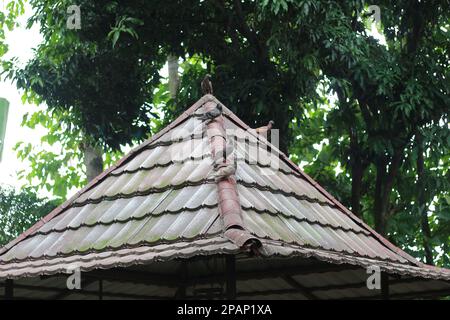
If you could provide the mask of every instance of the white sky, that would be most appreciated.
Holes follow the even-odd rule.
[[[23,162],[17,158],[17,153],[13,149],[18,142],[30,143],[33,145],[41,145],[41,137],[46,134],[46,129],[38,125],[33,129],[22,127],[21,123],[24,115],[45,108],[45,105],[41,106],[37,106],[28,104],[23,104],[21,98],[23,92],[18,90],[15,84],[9,81],[0,81],[0,97],[6,98],[10,103],[3,154],[3,158],[0,164],[0,184],[8,184],[18,189],[27,183],[27,180],[18,180],[17,171],[26,170],[28,166],[27,160]],[[26,4],[25,15],[19,19],[20,26],[15,28],[12,32],[6,32],[6,41],[9,46],[9,50],[4,59],[15,57],[19,59],[20,65],[23,65],[34,56],[34,49],[43,41],[38,28],[37,24],[30,29],[26,29],[26,21],[32,14],[29,4]],[[38,191],[41,196],[52,197],[52,194],[44,189]],[[168,72],[167,65],[161,71],[161,76],[167,77]],[[129,151],[131,147],[125,145],[122,149],[123,153]],[[58,146],[56,145],[52,147],[53,152],[58,152]],[[77,191],[74,189],[69,191],[68,197]],[[2,7],[2,0],[0,0],[0,10]]]
[[[10,104],[9,111],[2,162],[0,162],[0,183],[8,184],[19,188],[24,182],[17,179],[16,173],[18,170],[25,169],[26,164],[17,159],[16,153],[13,149],[17,142],[22,141],[32,143],[33,145],[40,144],[40,138],[46,133],[43,128],[37,128],[33,130],[28,128],[24,128],[20,126],[24,114],[28,112],[37,111],[37,106],[26,104],[22,104],[21,98],[22,92],[19,92],[15,85],[9,81],[0,81],[0,97],[6,98]],[[21,64],[26,63],[33,55],[33,50],[42,40],[37,25],[30,29],[25,29],[26,21],[31,14],[28,6],[26,12],[19,20],[21,26],[6,34],[6,40],[9,46],[9,50],[5,58],[14,57],[18,57]],[[0,1],[0,8],[3,4]]]

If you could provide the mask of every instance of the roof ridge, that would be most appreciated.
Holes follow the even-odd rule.
[[[216,181],[218,192],[219,213],[223,221],[224,229],[224,236],[230,240],[242,249],[249,249],[253,251],[257,250],[261,246],[261,242],[257,237],[253,235],[245,228],[242,217],[242,207],[239,199],[235,174],[231,175]],[[206,130],[211,148],[212,159],[216,159],[217,152],[222,152],[226,149],[227,137],[224,125],[224,120],[221,113],[218,117],[208,121]],[[206,113],[216,108],[220,104],[223,108],[223,104],[214,97],[214,99],[205,103],[204,107]],[[231,161],[225,157],[222,164],[228,166],[237,165],[235,158]]]
[[[206,94],[185,111],[175,120],[167,126],[162,129],[157,133],[134,148],[113,165],[101,173],[75,194],[59,206],[57,207],[26,230],[17,237],[2,247],[0,247],[0,255],[2,255],[8,251],[14,246],[26,238],[46,223],[63,212],[74,203],[74,201],[86,192],[94,187],[102,181],[112,172],[133,158],[136,154],[149,145],[157,140],[165,134],[173,129],[189,118],[195,111],[209,101],[218,101],[213,95]]]

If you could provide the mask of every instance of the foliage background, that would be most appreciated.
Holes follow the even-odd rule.
[[[234,0],[184,1],[78,1],[82,14],[82,29],[71,30],[66,27],[68,0],[30,0],[34,13],[28,24],[39,24],[45,41],[37,48],[34,58],[24,67],[16,66],[14,59],[1,61],[3,78],[13,79],[24,93],[24,101],[46,105],[48,109],[26,116],[22,124],[29,127],[44,126],[48,131],[39,147],[19,142],[16,147],[18,158],[30,163],[30,169],[18,174],[34,190],[45,188],[61,201],[71,189],[86,184],[82,145],[87,142],[101,148],[105,167],[114,162],[129,148],[162,128],[201,96],[199,83],[206,71],[212,74],[216,96],[250,126],[264,125],[272,119],[281,132],[281,148],[310,175],[344,204],[396,244],[421,260],[443,266],[450,266],[449,124],[450,86],[450,1],[378,1],[382,19],[376,25],[367,9],[371,3],[359,0],[341,1],[278,0],[246,1]],[[0,16],[0,58],[7,50],[4,39],[4,30],[14,28],[17,17],[23,13],[23,0],[10,0]],[[160,75],[169,55],[180,58],[179,90],[175,97],[170,95],[168,81]],[[13,221],[17,211],[8,209],[2,215]],[[61,145],[61,152],[48,152],[48,146]],[[384,41],[373,38],[374,28]]]

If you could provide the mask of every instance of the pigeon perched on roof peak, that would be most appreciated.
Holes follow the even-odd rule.
[[[221,104],[219,103],[220,104],[216,104],[215,108],[211,110],[200,115],[199,118],[202,120],[212,120],[216,118],[222,114],[223,109]]]
[[[212,83],[210,79],[211,79],[211,75],[210,74],[206,74],[204,78],[201,83],[201,87],[203,94],[213,94],[213,92]]]

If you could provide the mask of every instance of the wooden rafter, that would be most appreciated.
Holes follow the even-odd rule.
[[[317,300],[318,298],[313,294],[311,292],[307,287],[305,287],[302,285],[300,283],[290,276],[283,276],[282,279],[299,292],[310,300]]]

